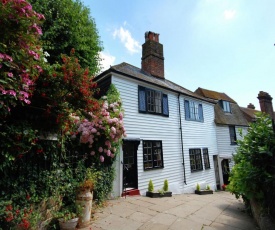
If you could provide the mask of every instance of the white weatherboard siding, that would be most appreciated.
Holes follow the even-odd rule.
[[[154,86],[149,85],[143,82],[139,82],[122,76],[112,76],[112,82],[116,87],[119,90],[125,112],[124,124],[126,129],[127,137],[139,137],[141,140],[137,153],[138,157],[138,187],[143,195],[147,190],[149,180],[152,179],[155,189],[156,190],[162,188],[164,180],[168,179],[170,189],[173,188],[178,191],[183,188],[183,172],[181,148],[179,123],[178,114],[178,104],[177,95]],[[169,113],[169,117],[151,114],[138,113],[138,85],[139,85],[163,92],[168,95]],[[144,171],[143,166],[143,145],[142,140],[162,140],[164,168]],[[121,173],[116,176],[120,176],[120,182],[122,179]],[[123,154],[121,151],[121,161]]]
[[[217,125],[216,127],[217,135],[218,151],[221,156],[226,156],[229,158],[233,157],[232,156],[232,154],[236,153],[237,145],[231,145],[230,139],[229,126],[227,125]],[[240,126],[236,126],[235,128],[237,139],[238,140],[242,139],[239,133],[239,129],[242,129],[243,135],[246,135],[247,133],[247,127]]]
[[[204,187],[206,183],[209,184],[213,190],[216,188],[215,172],[214,170],[213,155],[217,155],[216,129],[214,121],[214,105],[209,103],[184,97],[181,97],[181,106],[183,138],[183,142],[185,159],[185,165],[186,177],[187,185],[184,185],[184,192],[194,192],[195,187],[197,183],[203,184]],[[192,148],[208,148],[209,157],[210,165],[210,169],[204,169],[203,153],[202,155],[203,171],[191,172],[189,154],[189,149]],[[191,100],[202,104],[204,121],[203,122],[195,121],[185,120],[184,99]],[[201,189],[205,189],[202,186]]]

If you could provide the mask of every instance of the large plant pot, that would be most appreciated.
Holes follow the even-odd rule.
[[[93,196],[93,192],[92,192],[88,189],[84,189],[86,190],[80,190],[77,195],[76,200],[76,205],[78,206],[80,213],[77,227],[80,228],[84,228],[90,225],[91,213]]]
[[[59,221],[59,225],[61,230],[75,230],[78,223],[79,218],[69,219],[71,220],[64,221],[64,219],[60,218]]]
[[[151,192],[147,191],[146,194],[147,197],[155,198],[168,197],[172,197],[172,192],[167,191],[167,192],[162,193],[156,192]]]
[[[195,194],[202,195],[213,194],[213,190],[195,190]]]

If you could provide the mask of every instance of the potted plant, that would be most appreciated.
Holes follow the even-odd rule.
[[[148,191],[146,192],[146,196],[153,198],[164,197],[170,197],[172,196],[172,192],[168,191],[168,181],[167,178],[164,182],[164,185],[162,189],[160,189],[156,192],[155,193],[154,188],[152,180],[149,181],[148,187]]]
[[[201,189],[200,185],[201,184],[197,183],[195,191],[195,195],[196,194],[200,195],[213,194],[213,190],[211,190],[210,186],[207,184],[205,188],[206,189]]]
[[[73,204],[66,206],[62,206],[60,210],[56,212],[54,216],[58,219],[60,229],[63,230],[74,230],[76,227],[78,223],[78,219],[77,208],[75,204]]]

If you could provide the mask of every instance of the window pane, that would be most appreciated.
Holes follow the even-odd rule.
[[[190,165],[191,171],[195,171],[204,169],[203,168],[202,165],[201,150],[202,149],[189,149]]]
[[[160,141],[143,141],[143,153],[144,169],[162,168],[163,166],[162,146],[162,142]]]

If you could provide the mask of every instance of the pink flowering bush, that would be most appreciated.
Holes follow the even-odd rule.
[[[88,147],[90,155],[95,157],[99,162],[105,162],[107,158],[111,162],[116,155],[118,151],[119,145],[122,138],[126,136],[126,134],[123,122],[123,113],[122,106],[119,94],[114,85],[111,85],[106,97],[105,95],[101,100],[102,106],[98,113],[89,113],[91,119],[75,120],[78,127],[77,132],[79,135],[80,143],[84,144]]]
[[[39,38],[42,33],[40,26],[41,21],[44,20],[44,16],[33,11],[31,6],[26,0],[11,0],[7,1],[3,0],[0,3],[0,85],[0,117],[4,117],[9,113],[11,106],[15,106],[19,103],[30,104],[30,98],[32,94],[35,82],[42,70],[42,62],[41,55],[42,55]]]

